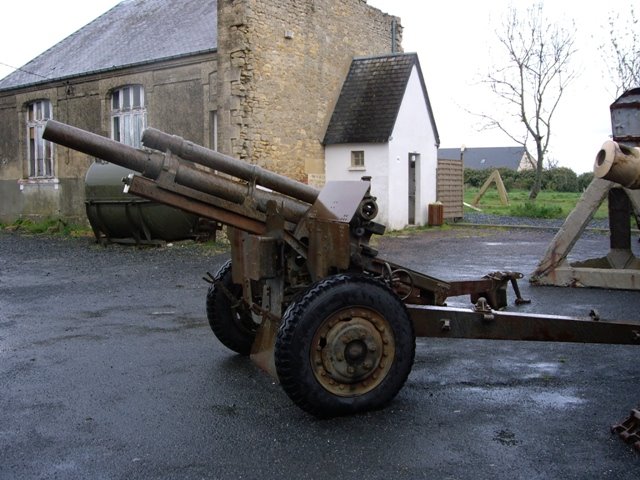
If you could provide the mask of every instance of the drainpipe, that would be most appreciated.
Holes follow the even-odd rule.
[[[397,40],[397,19],[394,17],[392,20],[392,48],[392,52],[394,55],[397,51],[397,44],[396,46]]]

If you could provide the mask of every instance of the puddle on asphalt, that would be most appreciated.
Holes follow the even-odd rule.
[[[473,397],[478,401],[492,403],[502,406],[511,405],[533,405],[537,408],[568,409],[586,403],[585,399],[578,397],[572,389],[563,388],[559,389],[552,386],[546,387],[537,380],[554,379],[561,369],[561,363],[555,362],[536,362],[510,361],[502,360],[500,364],[500,370],[505,372],[504,378],[505,382],[495,386],[489,384],[482,386],[470,386],[462,389],[462,394],[466,400]],[[500,381],[500,374],[498,371],[493,378],[496,382]],[[530,380],[535,382],[529,386]],[[513,382],[513,387],[507,384]],[[525,383],[520,384],[524,379]]]
[[[566,395],[554,392],[541,392],[532,395],[532,400],[539,405],[543,407],[561,409],[576,405],[580,405],[586,403],[586,400],[570,395]]]
[[[464,390],[464,396],[467,401],[470,397],[469,392],[486,402],[490,402],[502,405],[516,405],[533,404],[537,407],[545,408],[564,409],[569,408],[586,403],[586,400],[578,397],[567,391],[532,392],[525,388],[521,387],[507,388],[503,387],[493,388],[471,387]]]
[[[552,363],[540,362],[538,363],[527,364],[525,368],[533,370],[532,372],[524,374],[523,377],[527,379],[542,378],[548,377],[556,374],[559,368],[559,363]]]

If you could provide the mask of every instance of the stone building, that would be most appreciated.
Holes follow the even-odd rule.
[[[74,151],[44,142],[41,137],[44,121],[51,118],[139,147],[140,132],[148,125],[306,182],[322,182],[325,174],[323,138],[353,57],[401,52],[402,28],[398,19],[370,6],[363,0],[126,0],[0,81],[0,221],[11,221],[20,216],[60,216],[84,221],[84,176],[93,159]]]

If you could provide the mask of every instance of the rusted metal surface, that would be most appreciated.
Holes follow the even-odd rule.
[[[157,178],[162,170],[163,162],[163,156],[159,153],[142,151],[93,133],[49,119],[42,137],[57,144],[65,146],[97,158],[103,159],[141,173],[149,178]]]
[[[247,291],[253,289],[248,279],[256,282],[269,281],[271,286],[256,286],[263,305],[253,305],[256,311],[273,313],[281,309],[269,298],[276,290],[280,296],[287,296],[285,285],[290,285],[293,293],[313,281],[335,273],[358,270],[375,276],[386,282],[406,304],[443,305],[449,296],[470,295],[473,302],[485,299],[488,306],[494,309],[506,307],[508,283],[513,285],[518,302],[524,302],[517,287],[517,281],[522,275],[516,272],[495,272],[477,280],[447,282],[381,259],[368,244],[371,233],[382,233],[385,229],[373,222],[377,209],[374,198],[369,196],[369,182],[330,183],[319,194],[313,189],[301,187],[298,183],[228,158],[175,137],[151,129],[146,137],[148,145],[166,149],[166,154],[144,152],[69,126],[51,121],[44,134],[48,139],[141,171],[145,176],[131,176],[127,181],[127,191],[225,224],[245,234],[240,236],[231,234],[232,256],[238,268],[234,268],[234,280],[243,283]],[[590,337],[585,334],[575,334],[581,341],[603,341],[620,342],[619,338],[600,334],[604,324],[558,323],[553,319],[540,316],[527,318],[527,322],[518,324],[509,314],[504,314],[513,324],[508,329],[492,328],[490,338],[555,339],[565,341],[570,337],[565,331],[573,329],[599,332]],[[240,176],[250,181],[249,186],[188,164],[193,160]],[[289,193],[315,202],[311,207],[282,193],[265,191],[253,188],[257,182],[284,190]],[[533,325],[540,329],[536,334],[521,325]],[[475,339],[478,335],[477,331],[470,330],[463,334]],[[245,302],[254,303],[254,293],[245,297]],[[464,314],[455,310],[446,310],[459,316]],[[603,184],[602,191],[608,191],[609,184]]]
[[[507,285],[511,284],[516,295],[516,304],[530,303],[522,297],[516,281],[524,277],[520,272],[511,272],[507,271],[503,272],[498,271],[485,275],[484,279],[476,280],[454,281],[450,283],[450,289],[447,296],[470,295],[471,303],[476,303],[480,297],[485,298],[494,309],[499,309],[507,306]]]
[[[264,223],[247,216],[192,198],[159,187],[155,182],[140,176],[133,176],[128,179],[127,191],[132,194],[162,203],[168,204],[185,211],[199,215],[251,233],[260,234],[265,233],[266,228]]]
[[[182,158],[191,161],[245,180],[250,183],[264,186],[310,204],[314,202],[320,191],[312,187],[254,165],[244,162],[240,162],[233,158],[185,140],[180,137],[168,134],[152,128],[148,128],[143,132],[142,141],[146,147],[161,151],[169,151]]]
[[[497,311],[507,306],[507,287],[512,284],[518,303],[525,303],[516,284],[522,273],[494,271],[481,279],[447,282],[380,258],[370,243],[371,236],[384,234],[384,226],[374,222],[378,209],[367,179],[359,182],[330,182],[319,192],[308,186],[152,129],[144,133],[145,146],[161,149],[163,153],[141,151],[56,122],[49,122],[43,137],[142,173],[126,178],[126,192],[175,207],[228,226],[232,262],[224,272],[237,295],[207,298],[208,319],[222,343],[239,353],[250,354],[254,362],[274,376],[278,375],[288,396],[306,411],[321,415],[375,408],[390,401],[405,381],[413,360],[415,335],[439,337],[640,344],[640,325]],[[444,307],[447,297],[469,295],[476,306],[473,310]],[[237,312],[242,312],[257,328],[237,330]],[[319,386],[320,390],[309,396],[304,393]],[[223,172],[209,171],[193,163]]]
[[[350,249],[345,249],[344,246],[349,244],[350,240],[350,229],[347,223],[334,222],[316,219],[310,219],[308,227],[309,233],[308,261],[311,275],[314,281],[326,277],[330,271],[344,271],[348,269],[351,263]]]
[[[325,319],[311,341],[311,361],[315,378],[328,391],[340,397],[352,397],[361,395],[374,389],[383,381],[390,370],[395,353],[395,340],[388,320],[373,309],[361,307],[342,310]]]
[[[611,429],[612,433],[618,434],[626,443],[631,444],[636,451],[640,453],[640,409],[635,409],[631,411],[630,416],[621,423],[613,426]]]
[[[443,305],[449,295],[451,284],[445,281],[410,269],[380,258],[370,258],[366,263],[364,267],[367,271],[372,273],[387,282],[390,286],[406,304],[416,304]]]
[[[191,162],[182,161],[173,155],[155,152],[149,153],[83,130],[51,120],[47,124],[43,137],[49,140],[135,171],[140,172],[142,176],[156,181],[165,188],[172,188],[176,184],[238,204],[248,203],[250,207],[266,212],[267,202],[274,201],[280,205],[284,217],[289,221],[298,222],[308,210],[309,205],[286,196],[255,188],[255,185],[243,183],[198,169]]]
[[[492,306],[498,308],[506,306],[505,279],[488,278],[451,284],[377,258],[377,253],[367,245],[372,234],[383,234],[384,227],[373,222],[378,210],[375,199],[369,195],[370,185],[368,181],[328,183],[320,193],[312,188],[255,166],[247,164],[154,129],[146,129],[143,139],[146,147],[163,149],[166,153],[151,153],[133,148],[58,122],[50,121],[45,131],[45,138],[142,173],[142,177],[134,175],[127,180],[129,193],[166,204],[259,236],[268,233],[284,240],[306,264],[311,282],[333,273],[348,271],[356,267],[385,279],[407,301],[425,304],[443,304],[448,296],[470,294],[473,302],[481,295],[487,298]],[[277,213],[270,218],[280,216],[288,223],[284,228],[290,234],[276,234],[266,226],[268,204],[276,205]],[[189,162],[196,162],[239,177],[250,183],[243,183],[195,167]],[[258,264],[251,272],[251,278],[261,277]],[[280,190],[271,192],[255,188],[256,184]],[[280,268],[270,264],[266,278]],[[232,250],[247,248],[232,242]],[[305,201],[313,202],[311,208]]]
[[[559,316],[498,311],[489,308],[465,309],[445,307],[409,305],[409,311],[417,336],[452,338],[461,338],[503,340],[548,341],[640,345],[640,324],[597,320],[591,318],[583,319]]]
[[[250,357],[253,363],[272,377],[277,379],[277,373],[274,361],[274,347],[278,329],[280,324],[279,319],[273,319],[266,316],[262,321],[255,339],[252,345]]]

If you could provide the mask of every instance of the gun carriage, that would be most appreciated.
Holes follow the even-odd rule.
[[[123,179],[127,193],[166,204],[228,226],[232,258],[213,276],[205,301],[208,321],[217,338],[231,350],[247,356],[277,378],[292,401],[306,411],[320,417],[348,414],[382,407],[389,403],[403,386],[414,363],[415,336],[635,344],[640,344],[640,326],[635,324],[499,311],[507,305],[507,285],[513,285],[517,303],[524,302],[516,285],[521,273],[497,271],[473,281],[445,281],[381,258],[371,244],[372,235],[383,235],[386,227],[375,222],[378,208],[367,178],[357,182],[330,182],[321,190],[151,128],[143,132],[144,151],[55,121],[48,121],[44,134],[46,139],[138,172]],[[446,298],[468,294],[474,307],[465,309],[446,307]]]

